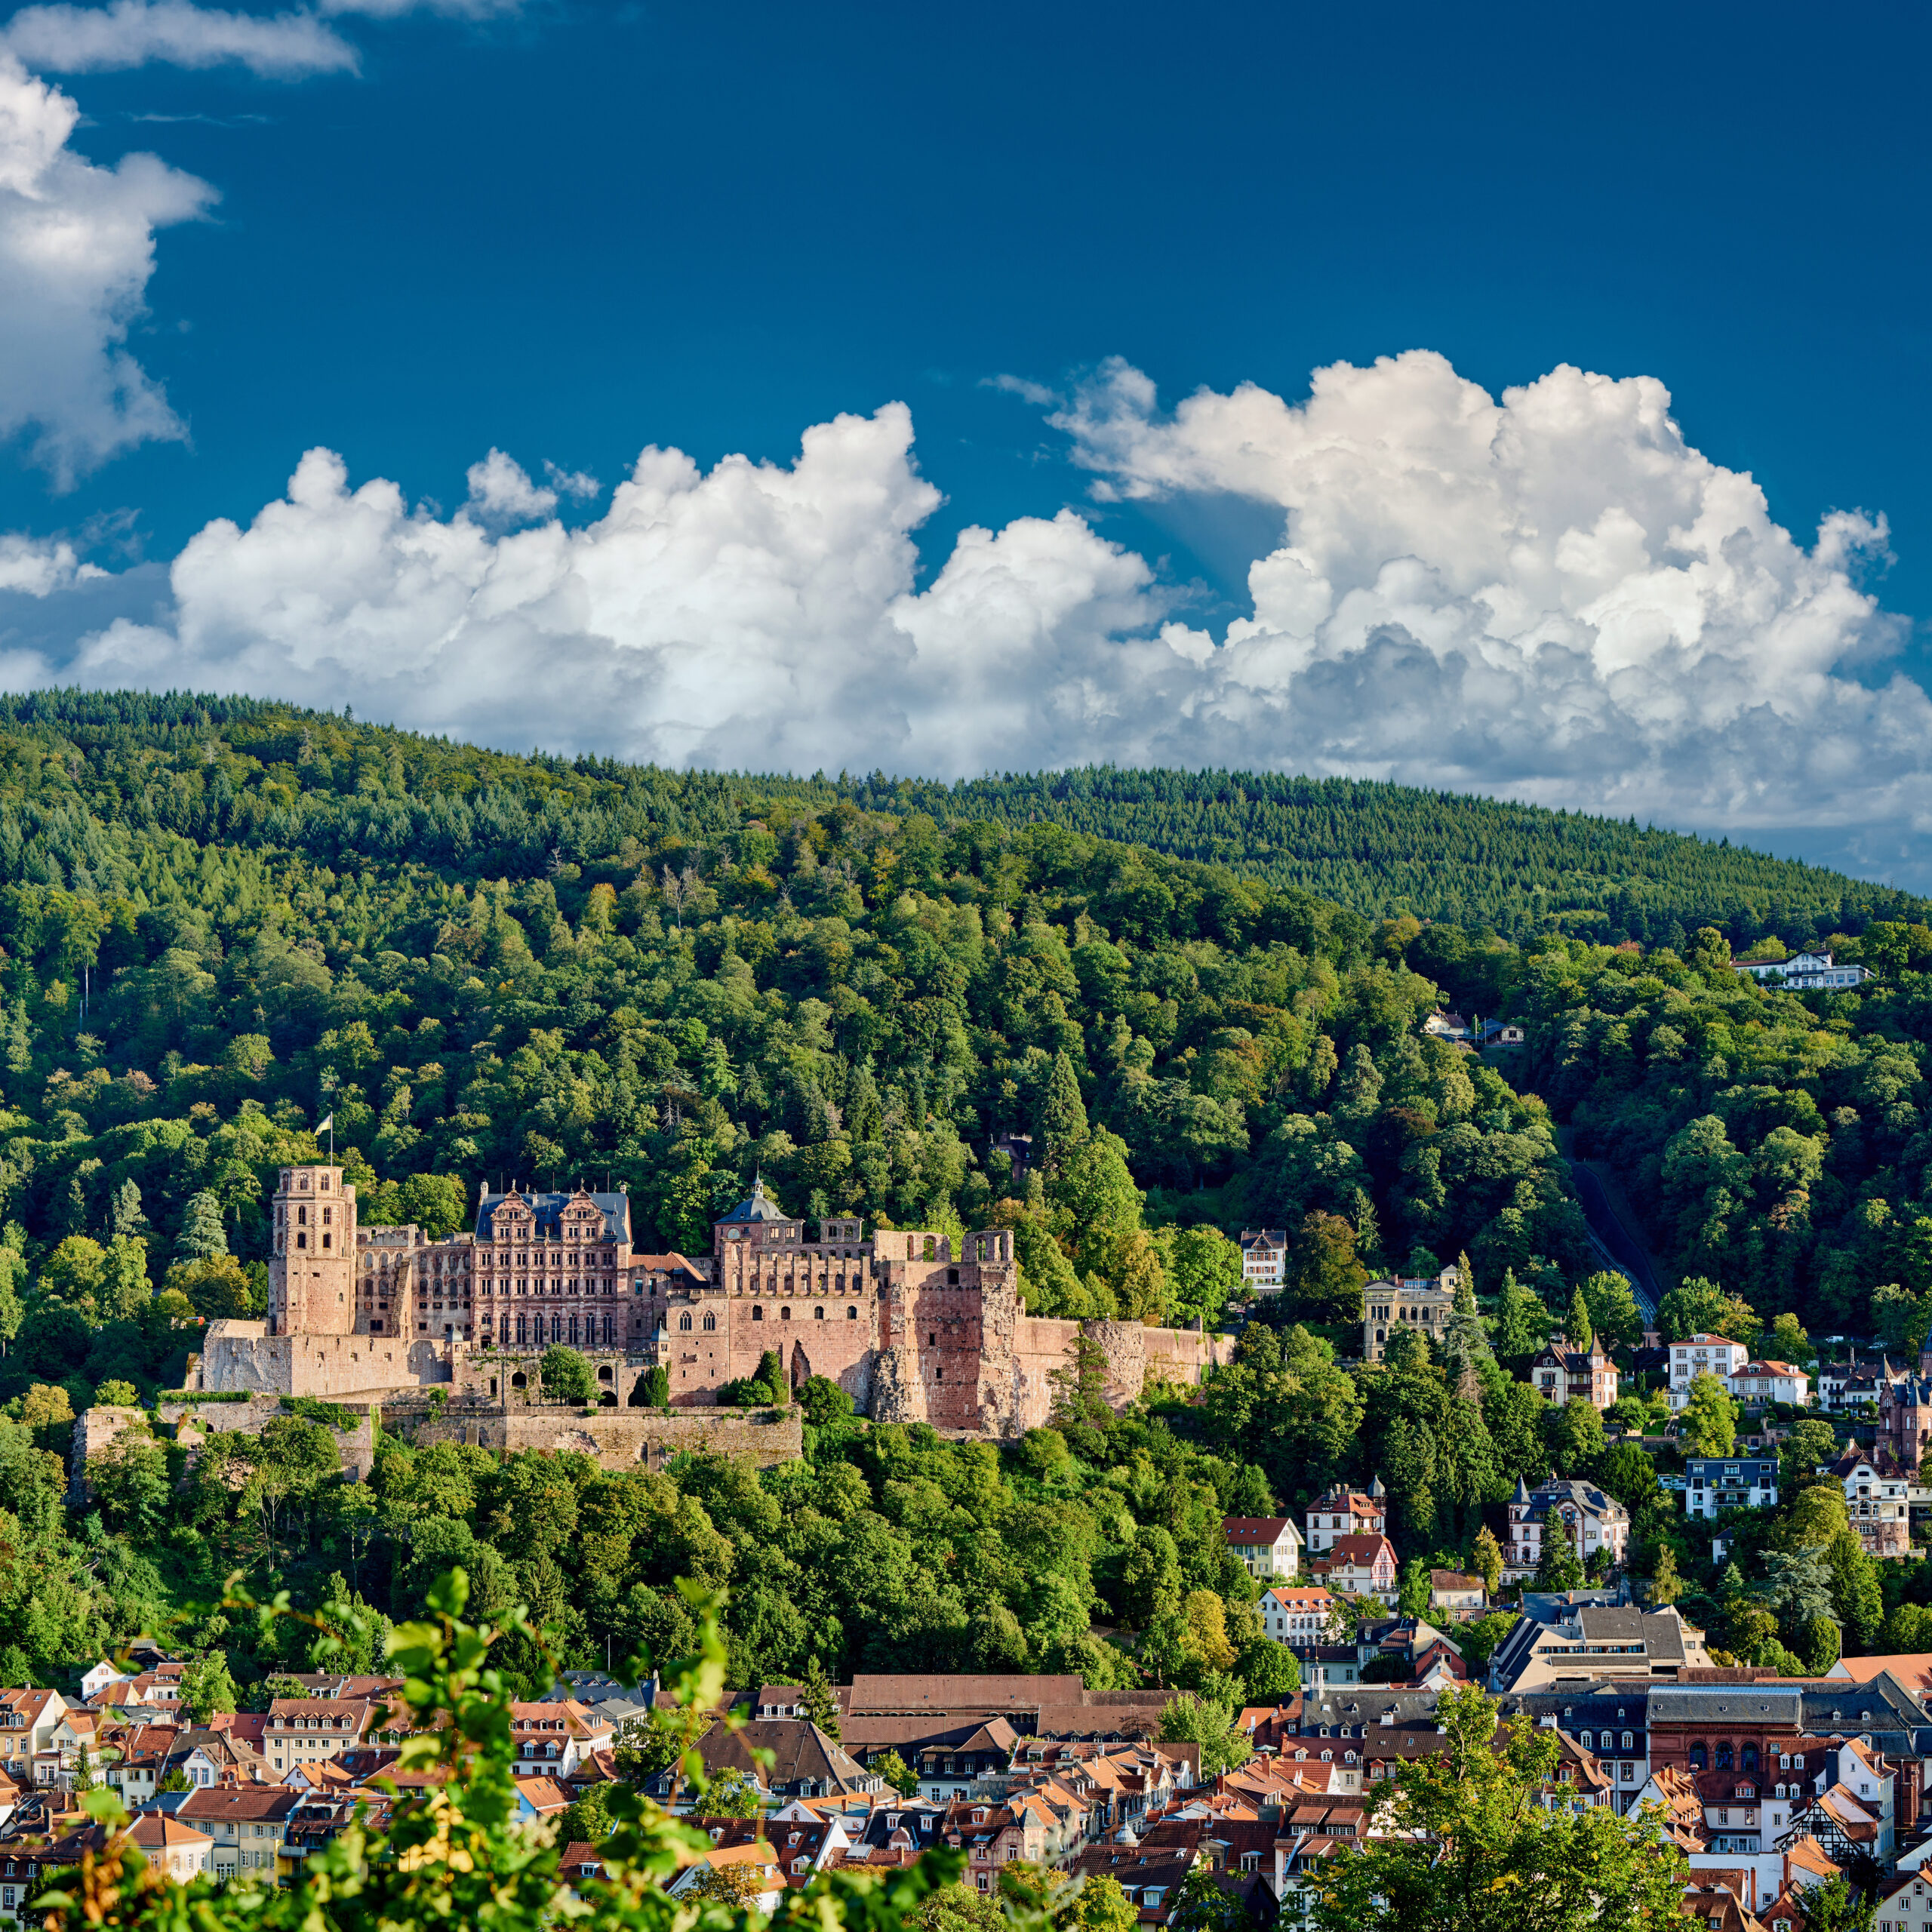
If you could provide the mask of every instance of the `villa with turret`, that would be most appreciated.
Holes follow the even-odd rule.
[[[651,1370],[663,1368],[674,1410],[715,1407],[724,1385],[754,1377],[769,1352],[794,1390],[815,1376],[833,1380],[875,1420],[925,1422],[952,1431],[1012,1436],[1044,1422],[1054,1406],[1054,1384],[1083,1332],[1103,1364],[1105,1398],[1122,1407],[1154,1380],[1193,1384],[1228,1346],[1201,1332],[1037,1318],[1024,1311],[1010,1229],[966,1235],[875,1228],[847,1217],[808,1223],[787,1216],[760,1185],[715,1224],[708,1257],[635,1251],[627,1193],[480,1190],[472,1229],[435,1240],[415,1226],[362,1226],[341,1168],[316,1164],[282,1169],[274,1199],[266,1319],[213,1321],[190,1380],[202,1391],[371,1398],[441,1385],[475,1403],[514,1405],[530,1401],[544,1349],[568,1345],[590,1361],[604,1407],[640,1404]]]

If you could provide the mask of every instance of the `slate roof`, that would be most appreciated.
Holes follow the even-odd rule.
[[[513,1196],[503,1194],[485,1195],[478,1203],[475,1225],[475,1238],[481,1242],[495,1239],[493,1221],[494,1211],[508,1199],[516,1198],[534,1211],[534,1238],[552,1241],[562,1239],[561,1211],[578,1198],[575,1192],[524,1191]],[[605,1213],[604,1229],[596,1239],[628,1244],[630,1236],[629,1196],[624,1192],[591,1192],[587,1198]]]
[[[1689,1687],[1655,1683],[1647,1687],[1651,1723],[1771,1723],[1797,1727],[1803,1723],[1804,1694],[1801,1690],[1758,1685],[1718,1688]]]

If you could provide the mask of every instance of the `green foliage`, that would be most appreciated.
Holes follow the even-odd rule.
[[[237,1706],[237,1691],[224,1652],[211,1651],[191,1657],[183,1671],[180,1696],[182,1706],[196,1724],[204,1724],[214,1714],[234,1712]]]
[[[889,1749],[872,1760],[868,1768],[882,1779],[888,1787],[908,1798],[918,1793],[918,1775],[895,1749]]]
[[[1586,1353],[1592,1349],[1595,1339],[1588,1303],[1580,1286],[1573,1294],[1564,1330],[1566,1340],[1572,1349]]]
[[[546,1347],[539,1364],[539,1383],[546,1398],[553,1401],[582,1404],[594,1401],[598,1390],[594,1374],[586,1358],[577,1350],[561,1344]]]
[[[1201,1746],[1201,1774],[1211,1778],[1242,1764],[1252,1755],[1252,1741],[1234,1724],[1234,1713],[1225,1702],[1183,1692],[1163,1708],[1158,1734],[1163,1741],[1195,1743]]]
[[[1403,1767],[1371,1796],[1377,1832],[1326,1860],[1311,1916],[1318,1932],[1509,1932],[1528,1921],[1549,1932],[1678,1923],[1687,1864],[1654,1811],[1621,1817],[1609,1807],[1544,1807],[1543,1794],[1554,1783],[1562,1748],[1556,1736],[1521,1715],[1500,1727],[1494,1705],[1474,1686],[1445,1694],[1437,1707],[1444,1741],[1440,1754]]]
[[[1702,1373],[1694,1377],[1678,1417],[1678,1440],[1687,1454],[1705,1457],[1727,1457],[1734,1452],[1737,1414],[1735,1401],[1715,1376]]]

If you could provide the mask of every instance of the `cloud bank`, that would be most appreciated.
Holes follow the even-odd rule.
[[[127,69],[158,62],[195,69],[236,64],[266,79],[294,80],[326,73],[359,72],[358,51],[319,17],[396,19],[416,11],[472,20],[515,14],[523,0],[320,0],[318,6],[264,14],[195,5],[192,0],[113,0],[105,7],[89,7],[60,3],[29,5],[15,13],[0,32],[0,43],[31,68],[66,74]]]
[[[217,198],[212,187],[147,154],[128,155],[111,169],[91,164],[68,145],[79,115],[75,103],[0,51],[0,438],[30,432],[32,455],[63,487],[123,448],[145,440],[180,437],[183,431],[164,395],[124,347],[130,325],[142,314],[158,228],[201,216]]]
[[[813,426],[789,466],[728,457],[706,474],[678,451],[648,448],[596,521],[567,528],[549,488],[496,449],[471,469],[469,501],[447,518],[411,505],[393,481],[352,483],[340,457],[316,449],[251,524],[211,523],[174,560],[166,621],[120,620],[30,660],[35,681],[208,687],[278,695],[482,740],[747,768],[888,769],[946,776],[1085,761],[1238,765],[1377,776],[1731,830],[1832,824],[1903,838],[1932,819],[1932,702],[1911,679],[1882,667],[1905,634],[1858,579],[1886,545],[1883,519],[1835,512],[1807,546],[1773,521],[1758,486],[1686,445],[1659,383],[1561,368],[1496,399],[1431,353],[1319,371],[1303,404],[1248,386],[1162,411],[1146,376],[1112,364],[1054,415],[1102,500],[1238,495],[1280,513],[1280,543],[1251,568],[1252,611],[1219,641],[1186,622],[1180,592],[1077,509],[965,532],[923,589],[914,534],[941,500],[913,461],[912,415],[902,404]]]

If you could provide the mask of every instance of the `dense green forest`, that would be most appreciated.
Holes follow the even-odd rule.
[[[1877,920],[1919,918],[1926,902],[1887,888],[1734,845],[1588,814],[1368,780],[1248,772],[1122,770],[1106,768],[980,779],[950,785],[874,776],[849,792],[870,810],[926,812],[943,825],[982,819],[1013,826],[1040,822],[1253,873],[1278,886],[1302,888],[1377,918],[1404,913],[1524,938],[1552,924],[1577,937],[1616,945],[1628,939],[1680,949],[1698,924],[1714,924],[1743,946],[1773,931],[1795,946]],[[754,782],[770,795],[820,800],[833,788],[763,779]]]
[[[1881,973],[1856,993],[1796,996],[1735,976],[1726,937],[1697,918],[1680,946],[1594,945],[1546,921],[1515,944],[1485,928],[1367,916],[1302,888],[1035,818],[944,818],[870,791],[502,755],[239,700],[55,696],[15,702],[0,720],[0,1674],[40,1675],[187,1604],[211,1602],[229,1565],[319,1592],[331,1575],[386,1615],[411,1614],[435,1571],[460,1561],[487,1601],[533,1603],[583,1660],[644,1636],[678,1639],[678,1574],[727,1582],[739,1679],[870,1664],[1079,1668],[1097,1684],[1151,1673],[1226,1701],[1265,1691],[1279,1652],[1255,1645],[1250,1583],[1221,1549],[1220,1515],[1300,1503],[1326,1479],[1383,1475],[1404,1555],[1464,1564],[1516,1478],[1606,1468],[1601,1430],[1512,1380],[1555,1316],[1629,1339],[1635,1312],[1595,1262],[1557,1134],[1623,1173],[1684,1319],[1718,1306],[1769,1331],[1778,1314],[1910,1337],[1932,1320],[1932,1226],[1923,1077],[1932,932],[1868,900],[1834,941]],[[629,1189],[640,1241],[702,1251],[711,1217],[761,1170],[794,1212],[854,1211],[875,1225],[1014,1227],[1029,1305],[1048,1312],[1218,1321],[1238,1271],[1226,1232],[1258,1222],[1294,1232],[1290,1290],[1200,1402],[1161,1395],[1118,1426],[1072,1397],[1060,1432],[1002,1451],[857,1426],[820,1390],[805,1462],[759,1479],[700,1459],[661,1476],[385,1441],[371,1485],[337,1484],[329,1438],[301,1414],[185,1467],[175,1444],[130,1437],[84,1512],[61,1506],[69,1418],[95,1398],[132,1401],[176,1384],[205,1317],[259,1307],[274,1168],[310,1155],[325,1112],[372,1217],[459,1226],[481,1179],[610,1177]],[[1445,1358],[1343,1367],[1370,1271],[1430,1272],[1466,1257],[1473,1295]],[[1525,1050],[1472,1056],[1420,1030],[1438,1000],[1527,1023]],[[198,1612],[185,1629],[253,1680],[297,1660]],[[1628,1469],[1647,1561],[1669,1543],[1700,1589],[1720,1589]],[[1023,1182],[995,1143],[1033,1137]]]

